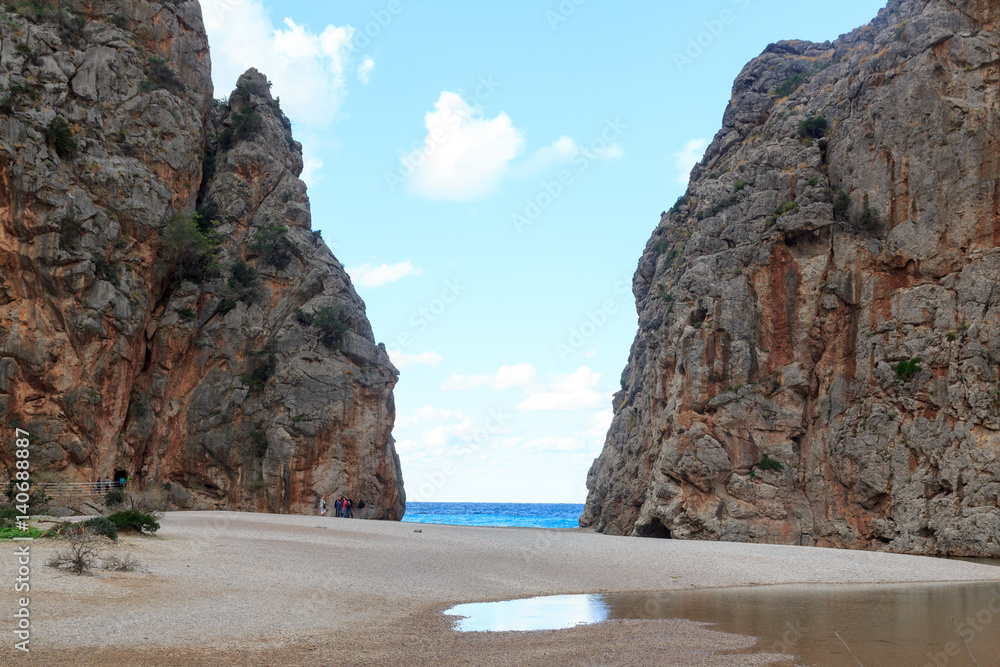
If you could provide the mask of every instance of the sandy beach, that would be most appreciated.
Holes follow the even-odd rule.
[[[60,544],[49,539],[33,542],[31,579],[32,655],[20,657],[5,645],[3,664],[62,665],[162,665],[589,664],[672,664],[683,665],[782,664],[777,656],[726,652],[753,647],[754,639],[716,632],[688,621],[613,621],[575,629],[526,633],[457,633],[441,611],[454,604],[553,594],[625,591],[656,591],[794,583],[871,583],[1000,580],[1000,568],[956,561],[878,553],[777,546],[610,537],[583,531],[425,525],[298,516],[199,512],[166,513],[157,537],[124,536],[103,551],[135,554],[149,573],[107,573],[78,576],[43,566]],[[14,545],[7,542],[0,552],[0,572],[7,582],[15,577]],[[13,587],[3,586],[3,608],[14,609]],[[11,644],[12,618],[5,613],[0,628]]]

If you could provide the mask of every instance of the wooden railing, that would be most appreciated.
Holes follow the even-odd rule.
[[[95,482],[49,482],[35,483],[30,486],[33,494],[43,493],[50,496],[71,496],[82,497],[87,496],[102,497],[112,490],[122,490],[127,487],[120,486],[114,482],[107,484],[102,480],[99,484]],[[0,489],[7,489],[9,482],[0,482]]]

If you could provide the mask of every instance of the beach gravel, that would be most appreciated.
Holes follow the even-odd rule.
[[[523,633],[456,633],[442,611],[454,604],[542,595],[623,591],[659,591],[790,583],[868,583],[1000,580],[1000,568],[965,562],[894,554],[798,547],[614,537],[585,531],[449,526],[297,516],[218,512],[167,512],[157,537],[125,537],[102,548],[109,553],[133,553],[150,572],[73,575],[42,565],[61,545],[46,539],[32,543],[32,665],[159,665],[596,664],[772,664],[767,656],[724,653],[753,647],[754,639],[717,632],[705,625],[687,621],[615,621],[565,630]],[[13,582],[17,563],[11,546],[0,559],[0,577]],[[0,605],[14,609],[13,586],[4,586]],[[12,637],[13,617],[6,613],[0,622],[4,637]]]

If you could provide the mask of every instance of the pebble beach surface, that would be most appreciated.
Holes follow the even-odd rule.
[[[794,664],[747,651],[756,640],[713,631],[705,625],[684,621],[616,621],[565,630],[523,633],[456,633],[442,611],[453,604],[553,594],[623,591],[653,591],[791,583],[867,583],[1000,580],[1000,568],[965,562],[891,554],[796,547],[612,537],[576,529],[558,530],[429,525],[314,517],[220,512],[167,512],[157,537],[127,537],[101,548],[108,553],[133,553],[150,572],[71,575],[42,565],[61,544],[45,539],[32,543],[31,600],[31,657],[14,654],[10,613],[1,618],[3,664],[60,665],[346,665],[412,664],[501,665],[673,665]],[[0,576],[11,582],[17,574],[13,546],[0,548]],[[0,602],[6,610],[15,608],[13,586],[3,586]]]

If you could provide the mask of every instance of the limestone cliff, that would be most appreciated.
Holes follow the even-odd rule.
[[[376,344],[362,304],[342,266],[312,228],[300,147],[263,74],[247,71],[228,101],[213,101],[208,45],[197,1],[64,0],[58,3],[18,2],[0,9],[0,417],[8,429],[16,425],[31,431],[36,476],[79,482],[124,471],[140,484],[167,484],[174,507],[312,512],[320,497],[344,493],[366,501],[376,517],[398,519],[404,511],[402,479],[391,436],[396,375],[383,346]],[[0,449],[0,464],[9,478],[13,452]]]
[[[1000,7],[992,0],[892,0],[871,24],[823,45],[796,41],[771,45],[739,74],[720,130],[681,200],[660,219],[633,278],[640,325],[614,404],[615,416],[604,450],[588,476],[589,497],[580,524],[615,534],[829,546],[930,554],[1000,556],[1000,33]]]

